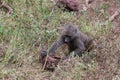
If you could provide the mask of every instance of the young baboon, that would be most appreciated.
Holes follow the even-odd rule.
[[[69,57],[69,53],[71,53],[73,51],[75,51],[73,52],[79,56],[81,56],[84,50],[85,51],[89,51],[93,48],[94,44],[93,46],[93,40],[85,34],[80,31],[79,30],[76,25],[74,25],[70,23],[70,24],[65,25],[63,30],[60,36],[56,42],[54,43],[53,44],[49,50],[48,53],[49,55],[53,55],[55,52],[55,50],[63,44],[67,44],[68,46],[69,52],[66,56]]]

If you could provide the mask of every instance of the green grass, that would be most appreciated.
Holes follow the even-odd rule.
[[[105,14],[101,15],[102,19],[98,19],[98,15],[101,8],[105,10],[107,10],[109,6],[106,4],[100,5],[102,6],[97,7],[93,10],[96,15],[91,16],[89,15],[89,11],[83,12],[83,14],[78,14],[71,12],[64,12],[60,9],[56,8],[53,8],[54,3],[47,0],[11,0],[13,1],[6,0],[12,9],[12,13],[8,16],[6,16],[6,11],[2,8],[0,8],[0,79],[3,80],[11,79],[14,80],[41,80],[45,79],[56,80],[62,79],[60,80],[86,80],[90,79],[95,80],[95,77],[98,76],[99,80],[106,80],[106,75],[102,75],[100,72],[101,65],[106,66],[110,65],[110,67],[106,68],[105,69],[106,74],[108,69],[111,69],[108,74],[110,76],[116,80],[120,79],[120,76],[116,75],[117,76],[112,76],[113,72],[112,73],[112,69],[114,71],[120,69],[115,65],[119,63],[114,62],[112,66],[110,62],[111,61],[113,57],[110,60],[109,57],[110,56],[115,56],[115,61],[119,61],[118,60],[119,55],[117,53],[119,44],[119,39],[116,40],[116,42],[110,40],[110,42],[107,41],[107,37],[111,34],[111,30],[113,23],[109,22],[108,21],[106,25],[104,18],[108,15]],[[97,44],[100,49],[96,49],[93,51],[89,53],[84,54],[83,57],[78,58],[78,57],[73,58],[68,61],[64,61],[60,62],[60,63],[54,72],[43,71],[39,62],[38,63],[40,50],[49,49],[50,46],[58,37],[64,24],[68,23],[70,22],[76,24],[82,32],[87,33],[88,35],[93,37]],[[62,50],[55,52],[59,54],[64,53],[63,48]],[[102,57],[105,63],[105,65],[102,61],[101,63]],[[113,45],[110,49],[109,45]],[[120,73],[119,71],[116,73]],[[105,56],[106,58],[103,57]],[[87,78],[85,77],[88,76]]]

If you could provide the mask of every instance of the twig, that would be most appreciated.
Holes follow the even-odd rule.
[[[1,3],[2,3],[1,7],[4,7],[8,10],[7,15],[11,13],[12,11],[11,7],[9,6],[8,5],[4,0],[2,0]]]
[[[119,17],[120,12],[116,11],[109,19],[109,21],[111,21],[112,22],[118,15]]]
[[[95,0],[86,0],[86,6],[89,7],[91,6],[88,4],[90,4]]]

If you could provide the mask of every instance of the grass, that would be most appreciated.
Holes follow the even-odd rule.
[[[56,8],[53,8],[54,3],[47,0],[34,0],[36,1],[30,0],[16,0],[11,0],[13,1],[6,0],[13,10],[12,14],[6,17],[6,13],[4,9],[0,7],[0,79],[3,80],[42,80],[46,79],[55,80],[105,80],[119,80],[120,78],[120,72],[119,68],[120,62],[119,58],[120,56],[119,52],[120,52],[119,48],[120,44],[118,44],[120,39],[119,37],[116,39],[111,39],[113,33],[111,31],[113,25],[115,25],[114,23],[108,22],[105,25],[105,17],[108,16],[106,13],[102,14],[99,12],[101,8],[107,10],[109,6],[108,4],[104,4],[100,6],[93,10],[93,13],[88,11],[82,12],[84,14],[78,14],[71,12],[64,12],[60,9]],[[52,43],[56,40],[61,31],[62,26],[67,23],[68,23],[71,22],[79,26],[79,29],[84,32],[93,37],[96,42],[98,46],[98,48],[94,50],[89,53],[84,54],[83,56],[79,58],[77,57],[73,58],[68,61],[61,61],[58,66],[54,72],[43,71],[39,62],[38,63],[38,58],[40,50],[47,49],[49,48]],[[64,53],[63,49],[58,50],[60,51],[55,52],[61,55]],[[119,0],[118,3],[116,0],[116,4],[119,4]],[[100,17],[99,19],[97,15],[100,15]]]

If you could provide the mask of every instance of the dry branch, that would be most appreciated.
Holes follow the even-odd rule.
[[[116,11],[109,19],[109,21],[111,21],[112,22],[118,15],[119,17],[120,12]]]
[[[7,9],[8,10],[7,15],[11,13],[12,11],[11,7],[9,6],[8,5],[5,1],[6,0],[2,0],[1,3],[2,3],[1,7],[3,7]]]

